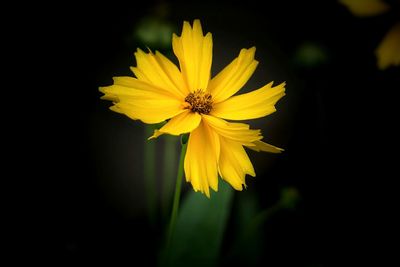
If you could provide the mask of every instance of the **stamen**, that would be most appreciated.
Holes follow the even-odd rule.
[[[189,105],[187,108],[194,112],[196,112],[204,114],[209,114],[212,108],[212,103],[213,103],[211,94],[207,92],[205,92],[200,89],[190,93],[189,94],[185,99],[185,100]]]

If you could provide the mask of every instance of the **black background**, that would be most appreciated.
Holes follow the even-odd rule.
[[[262,263],[272,266],[336,266],[353,261],[372,260],[377,252],[373,248],[385,231],[376,222],[384,220],[382,186],[388,177],[379,162],[389,157],[386,151],[392,146],[394,134],[387,122],[396,124],[389,119],[396,106],[388,104],[399,84],[399,68],[377,69],[373,51],[395,20],[395,13],[368,19],[355,18],[345,8],[334,1],[267,1],[262,5],[252,1],[237,3],[199,1],[195,3],[177,2],[169,3],[170,11],[168,18],[179,32],[183,20],[201,19],[204,29],[213,33],[216,52],[224,53],[224,38],[238,43],[230,44],[228,60],[242,47],[256,45],[259,55],[272,56],[271,60],[260,58],[264,72],[273,71],[266,80],[287,81],[288,94],[278,106],[278,111],[268,123],[279,127],[270,143],[285,147],[286,153],[270,157],[274,164],[249,182],[250,189],[259,195],[261,206],[266,207],[276,200],[279,189],[284,186],[296,186],[303,198],[295,212],[281,214],[271,223],[266,235],[268,239]],[[133,211],[105,193],[104,177],[117,170],[108,169],[109,173],[103,174],[108,163],[102,155],[122,147],[112,142],[120,137],[141,132],[139,121],[134,123],[109,111],[109,103],[99,100],[98,87],[111,84],[111,77],[127,73],[137,45],[126,39],[142,17],[152,14],[155,3],[151,2],[75,4],[69,3],[24,5],[17,7],[14,18],[4,24],[11,36],[4,42],[13,48],[3,52],[11,58],[9,87],[5,90],[12,96],[4,100],[9,106],[6,117],[13,140],[4,142],[10,146],[9,158],[13,160],[11,181],[16,183],[16,193],[9,197],[12,222],[10,247],[18,250],[15,259],[46,262],[56,265],[75,265],[79,263],[126,262],[138,265],[138,259],[147,259],[154,263],[154,245],[148,241],[157,240],[160,233],[149,226],[141,209],[140,197],[133,197]],[[315,67],[297,66],[293,60],[297,48],[305,42],[314,42],[323,47],[328,55],[327,61]],[[133,143],[143,137],[139,133]]]

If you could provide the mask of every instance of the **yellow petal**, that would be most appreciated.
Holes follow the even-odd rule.
[[[160,136],[164,134],[165,133],[161,132],[157,129],[155,131],[154,129],[154,134],[147,139],[149,140],[154,139],[159,137]]]
[[[237,190],[241,191],[245,182],[246,173],[254,177],[255,173],[253,166],[246,152],[241,144],[239,143],[220,136],[220,147],[219,170],[222,179],[226,180],[230,185]]]
[[[160,65],[165,71],[165,72],[170,79],[176,87],[176,88],[180,90],[181,94],[185,97],[189,94],[189,92],[186,87],[181,73],[176,65],[163,55],[160,52],[156,51],[155,57],[158,62]]]
[[[113,77],[114,85],[115,86],[119,86],[123,87],[122,90],[119,90],[119,94],[130,94],[130,90],[130,89],[141,90],[145,92],[152,92],[158,94],[163,96],[161,97],[166,97],[181,100],[181,98],[176,96],[177,95],[172,93],[167,89],[161,88],[144,81],[137,79],[133,77],[126,76],[124,77]],[[101,87],[100,89],[104,94],[103,89],[104,88],[109,88],[107,87]],[[127,92],[126,89],[127,88],[129,89]]]
[[[181,107],[181,102],[173,102],[169,100],[136,100],[133,102],[126,102],[122,101],[115,104],[112,110],[114,111],[119,110],[116,112],[122,113],[134,120],[140,120],[145,123],[152,124],[159,123],[164,121],[170,118],[175,116],[184,111]]]
[[[195,112],[193,112],[189,110],[185,110],[185,111],[174,117],[170,120],[162,127],[158,130],[156,130],[154,134],[151,138],[155,138],[161,135],[162,134],[167,133],[173,135],[180,135],[180,134],[192,132],[194,129],[198,127],[201,120],[201,115]]]
[[[361,17],[373,16],[381,14],[389,10],[390,6],[383,1],[381,0],[339,0],[339,2],[347,7],[353,15]]]
[[[391,65],[398,66],[400,65],[400,23],[396,23],[385,36],[379,45],[375,52],[378,62],[378,67],[383,70]]]
[[[274,153],[280,153],[285,150],[284,149],[271,145],[262,141],[255,141],[254,144],[256,146],[246,146],[249,148],[253,150],[258,152],[260,151]]]
[[[199,89],[206,90],[210,78],[212,58],[212,37],[211,33],[207,33],[204,37],[201,25],[199,20],[194,20],[192,28],[189,22],[184,22],[181,36],[173,35],[173,50],[179,61],[182,74],[188,89],[192,92]]]
[[[110,99],[114,99],[115,104],[112,110],[124,114],[133,119],[138,119],[146,123],[158,123],[175,116],[180,113],[185,111],[182,107],[182,102],[170,95],[159,93],[158,90],[145,83],[136,80],[130,81],[135,83],[135,88],[119,85],[115,85],[99,88],[104,93],[106,98]],[[144,90],[145,87],[149,90]]]
[[[181,74],[175,65],[160,53],[157,51],[155,56],[152,52],[146,53],[139,48],[135,54],[137,63],[137,67],[132,67],[131,69],[139,80],[146,82],[157,87],[162,88],[166,90],[180,98],[184,98],[189,93],[183,84],[182,76]]]
[[[284,90],[285,83],[281,83],[281,84],[272,88],[272,82],[257,90],[244,94],[232,97],[222,102],[214,104],[211,113],[211,115],[226,119],[237,120],[242,120],[253,119],[263,117],[268,115],[272,113],[276,110],[274,106],[278,100],[285,95]]]
[[[203,119],[217,134],[236,142],[250,146],[254,146],[253,142],[262,139],[262,137],[259,130],[253,130],[249,129],[249,125],[241,123],[231,123],[221,119],[208,115],[201,114]]]
[[[217,75],[210,81],[208,89],[210,91],[215,104],[229,98],[241,89],[251,77],[257,67],[258,63],[254,58],[256,48],[253,47],[249,49],[241,49],[239,56],[235,59]]]
[[[210,198],[209,186],[216,192],[218,189],[218,171],[217,167],[219,150],[219,140],[217,135],[205,123],[201,122],[199,126],[191,133],[188,141],[188,145],[184,163],[185,176],[187,181],[191,182],[192,186],[195,191],[200,191]]]

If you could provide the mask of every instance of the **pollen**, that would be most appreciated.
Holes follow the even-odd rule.
[[[211,94],[200,89],[196,90],[196,91],[189,93],[185,99],[185,102],[189,104],[186,109],[190,109],[193,112],[197,112],[203,114],[209,114],[212,108],[212,104],[213,102]]]

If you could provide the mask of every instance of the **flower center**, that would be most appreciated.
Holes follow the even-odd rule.
[[[197,90],[188,94],[184,101],[188,103],[187,109],[189,109],[193,112],[196,112],[205,114],[209,114],[212,108],[212,103],[213,103],[211,94],[207,92],[205,92],[200,89]]]

